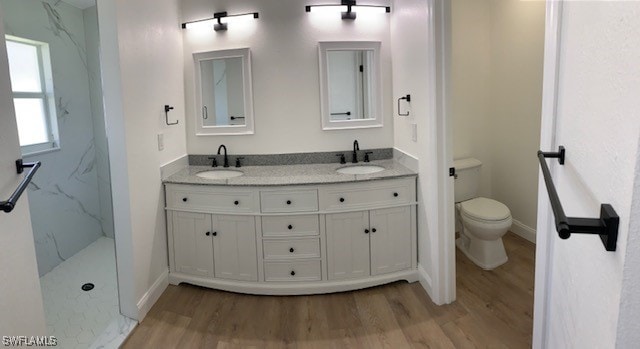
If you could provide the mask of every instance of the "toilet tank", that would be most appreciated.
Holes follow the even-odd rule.
[[[454,190],[456,203],[472,199],[478,196],[478,191],[480,179],[480,168],[482,164],[480,161],[474,158],[467,158],[463,159],[454,160],[454,165],[457,177],[455,180]]]

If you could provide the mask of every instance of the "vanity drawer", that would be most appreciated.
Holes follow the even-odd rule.
[[[263,213],[276,213],[299,212],[309,212],[318,211],[318,194],[316,189],[310,189],[306,190],[290,190],[268,191],[261,191],[261,208]]]
[[[313,238],[309,239],[277,240],[263,240],[264,259],[291,259],[314,258],[320,258],[320,240],[317,238]]]
[[[302,261],[280,262],[264,262],[264,269],[265,281],[287,282],[290,281],[318,281],[322,280],[321,261],[319,260],[315,260],[311,261]]]
[[[188,210],[203,211],[215,213],[254,213],[259,211],[256,199],[257,195],[254,191],[234,188],[226,188],[203,186],[175,185],[166,185],[166,191],[167,209]]]
[[[277,237],[300,236],[315,236],[319,235],[319,215],[299,215],[297,216],[262,216],[262,235],[265,237]]]
[[[353,183],[336,185],[320,189],[319,197],[320,199],[320,209],[324,211],[334,211],[362,209],[408,204],[416,201],[416,196],[415,177],[394,180],[384,180],[359,183]]]

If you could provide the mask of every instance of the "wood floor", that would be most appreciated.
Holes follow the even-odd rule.
[[[365,290],[326,295],[274,297],[241,295],[186,285],[170,286],[125,343],[123,348],[286,348],[412,348],[530,348],[532,336],[534,245],[510,233],[503,238],[510,262],[492,271],[482,271],[457,250],[457,302],[442,307],[434,305],[419,284],[400,282]]]

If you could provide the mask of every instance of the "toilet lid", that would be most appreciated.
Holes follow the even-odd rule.
[[[488,221],[497,221],[506,219],[510,217],[510,211],[507,206],[497,201],[486,198],[481,197],[470,200],[461,203],[461,212],[473,218]]]

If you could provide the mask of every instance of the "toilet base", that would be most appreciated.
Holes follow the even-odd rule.
[[[485,270],[491,270],[506,263],[508,260],[504,246],[501,238],[491,241],[481,240],[466,236],[461,235],[461,237],[456,240],[456,246],[475,264]]]

